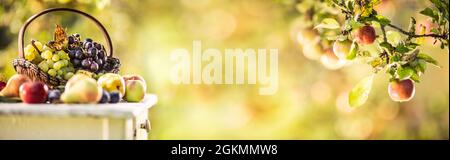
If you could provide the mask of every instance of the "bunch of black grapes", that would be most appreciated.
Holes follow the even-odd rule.
[[[106,51],[103,45],[94,41],[90,38],[87,38],[83,41],[81,41],[81,36],[78,34],[74,34],[68,37],[68,51],[71,62],[75,68],[80,69],[86,70],[95,73],[101,73],[110,72],[113,68],[119,66],[119,62],[112,60],[108,59],[107,54],[106,56]]]

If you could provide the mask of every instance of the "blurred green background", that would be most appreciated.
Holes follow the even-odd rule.
[[[28,17],[42,10],[52,7],[67,7],[79,9],[91,14],[100,20],[111,35],[115,49],[115,56],[120,58],[122,63],[121,74],[133,73],[142,75],[148,82],[148,92],[159,95],[159,102],[150,112],[152,127],[150,139],[448,139],[449,131],[449,77],[448,48],[433,47],[430,41],[422,48],[441,63],[442,68],[429,66],[420,83],[416,84],[416,95],[411,101],[404,103],[396,103],[391,101],[387,92],[388,76],[383,73],[377,75],[367,103],[358,109],[349,109],[347,102],[347,95],[352,86],[362,78],[371,73],[371,68],[364,64],[352,64],[338,70],[328,70],[319,62],[306,59],[302,53],[302,46],[296,42],[295,35],[303,22],[298,20],[293,0],[153,0],[144,1],[84,0],[0,0],[0,72],[5,78],[13,75],[12,60],[17,57],[17,37],[20,27]],[[171,83],[169,73],[173,64],[169,58],[171,51],[177,48],[185,48],[191,51],[193,40],[202,40],[202,48],[254,48],[279,48],[279,89],[275,95],[266,96],[258,95],[258,85],[175,85]],[[31,38],[46,42],[51,39],[55,24],[62,24],[70,34],[79,33],[85,38],[89,37],[104,43],[99,31],[88,19],[69,13],[58,12],[38,18],[29,28],[25,38],[27,43]],[[426,18],[417,14],[423,8],[430,5],[427,0],[393,0],[384,2],[378,12],[390,18],[396,24],[407,28],[409,16],[415,16],[419,22]]]

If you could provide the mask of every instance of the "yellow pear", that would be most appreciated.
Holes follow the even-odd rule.
[[[11,97],[19,97],[19,89],[22,84],[26,82],[31,82],[31,81],[27,76],[20,74],[15,74],[9,79],[5,87],[5,88],[2,89],[0,93],[0,96]]]

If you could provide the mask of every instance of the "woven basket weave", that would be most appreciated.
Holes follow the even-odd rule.
[[[18,37],[18,44],[19,58],[13,60],[13,65],[15,69],[18,74],[22,74],[27,76],[34,81],[40,81],[45,83],[51,88],[55,88],[58,86],[65,85],[67,81],[61,78],[53,77],[48,74],[40,69],[37,65],[30,62],[24,59],[24,34],[27,28],[32,21],[41,16],[48,13],[53,12],[62,11],[76,13],[88,18],[94,22],[101,31],[107,41],[108,50],[109,50],[108,54],[107,61],[119,61],[119,59],[113,57],[113,49],[112,42],[108,33],[103,25],[96,19],[92,16],[84,12],[78,10],[67,8],[51,8],[40,12],[30,17],[24,24],[21,28]],[[119,65],[114,68],[107,72],[118,73],[120,65]]]

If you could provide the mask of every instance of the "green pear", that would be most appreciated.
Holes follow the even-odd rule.
[[[67,90],[68,90],[73,87],[73,85],[77,83],[80,80],[90,78],[90,77],[84,74],[76,73],[78,74],[76,74],[69,79],[66,84],[64,89]]]
[[[65,91],[61,96],[61,101],[65,103],[96,103],[101,99],[102,93],[102,88],[98,86],[97,85],[96,81],[92,78],[82,74],[76,74],[68,81],[65,87]]]

